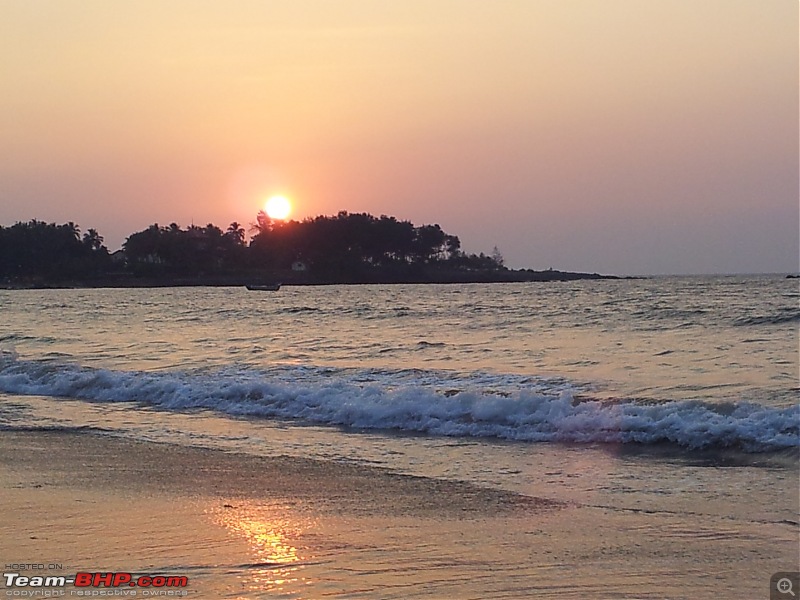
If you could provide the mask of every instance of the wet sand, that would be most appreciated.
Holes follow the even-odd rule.
[[[121,571],[188,576],[187,595],[206,598],[672,598],[767,597],[770,574],[797,562],[797,525],[789,523],[743,523],[680,513],[653,513],[574,504],[484,488],[465,483],[394,474],[383,469],[285,457],[258,457],[212,450],[131,441],[88,433],[5,431],[0,434],[0,557],[4,564],[45,564],[45,574],[73,574],[78,571]]]

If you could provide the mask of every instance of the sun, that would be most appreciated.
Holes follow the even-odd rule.
[[[291,203],[287,197],[281,195],[277,195],[269,198],[266,202],[264,207],[267,214],[271,219],[280,220],[285,220],[291,212]]]

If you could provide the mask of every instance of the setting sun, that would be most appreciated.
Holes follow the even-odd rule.
[[[285,220],[291,212],[291,204],[288,198],[284,196],[277,195],[268,199],[265,205],[265,211],[270,218],[278,220]]]

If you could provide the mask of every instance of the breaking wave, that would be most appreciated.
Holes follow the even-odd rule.
[[[800,446],[800,405],[774,409],[753,403],[716,404],[694,401],[652,403],[630,400],[611,402],[578,399],[575,388],[561,379],[473,373],[468,375],[422,370],[391,371],[283,366],[261,371],[249,367],[208,370],[156,372],[99,369],[42,360],[21,360],[9,353],[0,356],[0,391],[9,394],[50,396],[101,402],[135,402],[165,410],[210,410],[238,417],[285,419],[357,429],[394,430],[440,436],[479,437],[531,442],[673,444],[692,449],[733,447],[750,452],[772,451]]]

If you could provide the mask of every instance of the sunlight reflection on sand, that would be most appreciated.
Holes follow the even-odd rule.
[[[242,565],[239,575],[246,590],[281,592],[313,582],[302,575],[304,562],[312,558],[310,549],[300,545],[299,540],[303,533],[313,529],[316,524],[312,518],[296,516],[291,510],[279,503],[261,503],[238,499],[222,504],[216,504],[207,508],[206,513],[214,524],[224,527],[231,536],[245,542],[253,559],[251,564]]]

